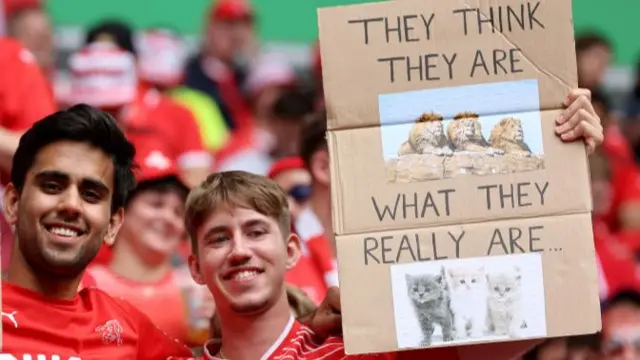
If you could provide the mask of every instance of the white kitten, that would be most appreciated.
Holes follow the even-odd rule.
[[[489,290],[489,298],[488,305],[490,322],[494,332],[498,335],[508,335],[515,338],[519,337],[521,330],[527,326],[524,318],[522,302],[521,287],[521,276],[519,267],[515,266],[512,271],[504,271],[487,275],[487,279]]]
[[[454,322],[457,339],[463,339],[470,335],[473,338],[482,337],[486,331],[487,311],[487,289],[485,269],[482,265],[478,267],[452,267],[447,269],[447,279],[450,285],[451,297],[451,308],[454,314]]]

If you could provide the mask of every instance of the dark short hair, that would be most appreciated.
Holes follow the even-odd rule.
[[[113,19],[108,19],[98,23],[88,29],[85,40],[85,45],[96,41],[100,35],[104,35],[106,34],[111,36],[118,47],[135,55],[137,53],[134,41],[133,30],[128,24],[122,21]]]
[[[640,309],[640,294],[638,291],[631,289],[621,289],[611,296],[604,302],[601,305],[601,309],[603,313],[608,310],[618,305],[627,304]]]
[[[33,165],[38,152],[44,147],[55,142],[68,140],[77,142],[88,143],[104,151],[112,160],[114,167],[114,188],[111,207],[112,213],[124,206],[127,196],[136,186],[133,170],[135,166],[133,161],[135,154],[135,148],[126,138],[113,117],[107,113],[85,104],[79,104],[70,108],[56,112],[36,122],[21,138],[13,159],[11,174],[11,181],[18,191],[22,192],[28,171]]]
[[[317,151],[327,148],[326,134],[327,130],[326,120],[327,122],[326,111],[324,109],[312,114],[306,118],[301,134],[300,156],[303,160],[306,167],[309,168],[310,166],[311,159]]]
[[[597,32],[593,31],[589,31],[580,34],[576,37],[575,42],[576,52],[578,53],[592,48],[597,46],[601,46],[606,48],[611,51],[612,49],[612,45],[606,37]]]
[[[125,207],[130,205],[132,200],[138,195],[147,191],[155,191],[163,194],[172,192],[176,192],[182,199],[186,201],[189,190],[181,181],[177,176],[168,176],[151,180],[139,181],[135,189],[130,192],[125,204]]]
[[[285,120],[298,121],[307,115],[313,112],[314,102],[313,93],[310,91],[306,91],[302,89],[289,89],[281,94],[276,100],[273,106],[273,115],[278,118]]]

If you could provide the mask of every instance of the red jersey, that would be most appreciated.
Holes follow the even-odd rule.
[[[159,360],[174,356],[190,357],[190,350],[155,327],[148,318],[125,301],[112,298],[105,293],[95,288],[82,289],[72,300],[51,299],[27,289],[3,281],[2,286],[2,354],[12,354],[16,359],[42,359],[77,360],[90,359],[94,360],[137,359]]]
[[[313,340],[314,332],[291,317],[289,322],[275,343],[261,356],[260,360],[348,360],[416,360],[421,359],[458,360],[457,348],[443,348],[393,353],[385,353],[354,355],[346,355],[344,351],[344,343],[342,337],[330,337],[320,344]],[[204,347],[204,356],[197,359],[204,360],[223,360],[215,356],[219,350],[219,344],[211,342]],[[170,358],[176,360],[181,358]],[[196,358],[187,358],[194,360]]]
[[[214,307],[212,297],[207,288],[195,284],[186,268],[173,269],[160,281],[153,283],[142,283],[127,279],[117,274],[107,267],[100,265],[94,265],[89,267],[87,271],[93,278],[98,288],[112,296],[126,300],[150,318],[153,323],[170,336],[190,346],[202,346],[209,336],[210,319],[213,314]]]

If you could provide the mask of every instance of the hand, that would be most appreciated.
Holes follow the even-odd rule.
[[[557,124],[556,131],[563,141],[574,141],[583,137],[587,147],[588,154],[592,154],[596,147],[602,143],[603,139],[603,129],[600,118],[596,113],[591,103],[591,92],[587,89],[582,89],[573,89],[563,104],[566,107],[564,111],[556,120]]]
[[[315,334],[315,341],[321,343],[325,341],[330,336],[342,336],[342,330],[341,311],[339,289],[336,287],[330,287],[325,298],[317,309],[309,314],[298,318],[298,321],[310,328]]]

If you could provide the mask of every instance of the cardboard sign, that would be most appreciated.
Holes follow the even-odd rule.
[[[553,131],[570,89],[578,87],[570,0],[546,1],[507,0],[467,2],[460,0],[443,1],[405,0],[318,9],[332,182],[333,223],[337,244],[345,343],[348,354],[354,354],[593,333],[600,329],[600,312],[591,219],[591,202],[586,152],[583,142],[564,143]]]

